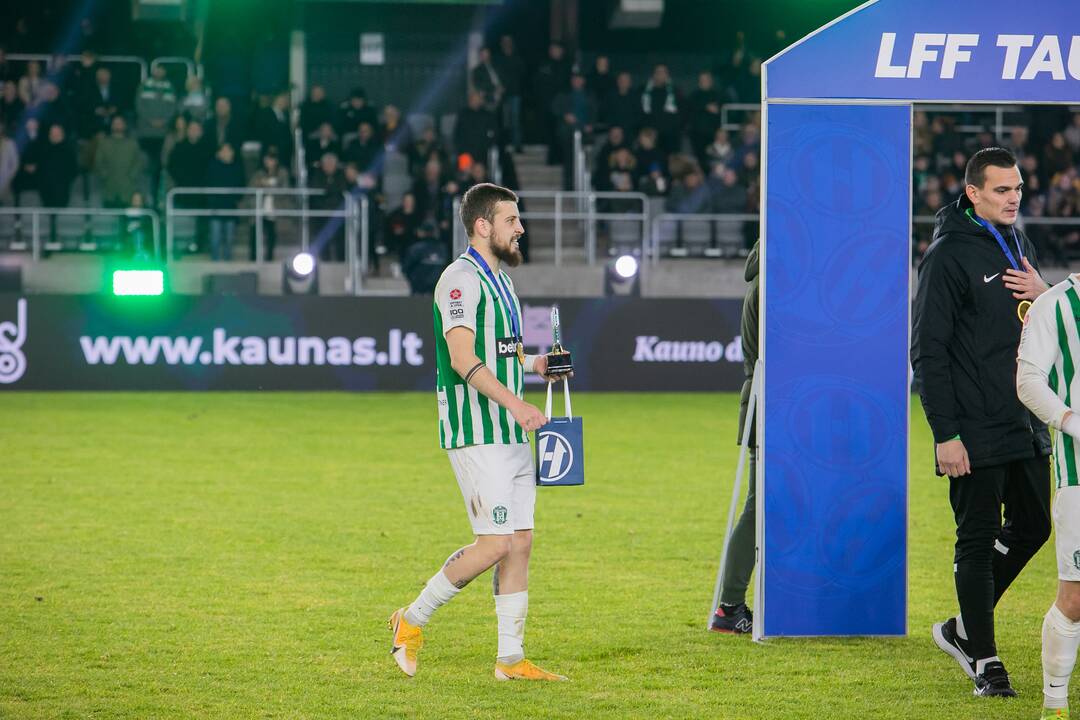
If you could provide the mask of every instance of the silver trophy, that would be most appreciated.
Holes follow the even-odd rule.
[[[572,359],[569,351],[563,348],[561,341],[561,326],[558,306],[553,306],[551,312],[551,321],[553,342],[551,349],[547,356],[547,375],[560,377],[567,375],[573,371]]]

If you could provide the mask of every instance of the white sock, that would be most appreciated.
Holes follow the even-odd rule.
[[[983,658],[976,660],[976,674],[980,675],[984,673],[986,665],[992,662],[1000,662],[999,656],[990,656],[992,657]]]
[[[505,664],[512,664],[524,658],[523,640],[528,606],[528,591],[499,595],[495,595],[495,604],[498,623],[498,660]]]
[[[968,639],[961,615],[958,613],[955,618],[956,622],[956,630],[958,637],[966,641]]]
[[[1042,661],[1044,681],[1044,707],[1049,708],[1063,708],[1068,706],[1068,687],[1071,674],[1073,670],[1080,641],[1080,623],[1071,622],[1054,603],[1045,615],[1042,630]]]
[[[423,590],[408,608],[405,613],[405,618],[408,623],[422,628],[430,620],[431,616],[437,609],[451,600],[460,592],[447,578],[441,569],[428,581]]]

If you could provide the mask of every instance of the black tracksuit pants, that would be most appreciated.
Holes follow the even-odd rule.
[[[973,468],[969,475],[950,479],[950,498],[957,526],[954,562],[954,573],[958,600],[968,640],[968,652],[975,660],[997,655],[994,631],[994,607],[1011,583],[1049,537],[1051,528],[1050,505],[1051,492],[1049,457],[1036,457],[992,466]]]

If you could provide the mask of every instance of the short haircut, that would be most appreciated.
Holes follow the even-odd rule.
[[[475,221],[481,218],[493,223],[498,202],[518,202],[518,196],[509,189],[490,183],[479,183],[468,190],[463,196],[460,209],[460,218],[465,227],[468,236],[473,237]]]
[[[968,161],[965,171],[965,184],[981,188],[986,181],[986,167],[991,166],[1009,169],[1017,165],[1017,159],[1014,153],[1005,148],[997,147],[990,147],[978,151]]]

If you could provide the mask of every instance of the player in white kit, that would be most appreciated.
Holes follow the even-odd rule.
[[[1042,660],[1044,676],[1043,718],[1068,718],[1068,687],[1080,642],[1080,476],[1080,417],[1072,409],[1080,395],[1080,382],[1077,377],[1077,363],[1080,359],[1080,277],[1072,275],[1037,298],[1025,314],[1018,359],[1017,389],[1020,400],[1041,420],[1056,430],[1053,465],[1058,484],[1052,510],[1059,581],[1056,601],[1045,615],[1042,632]]]

